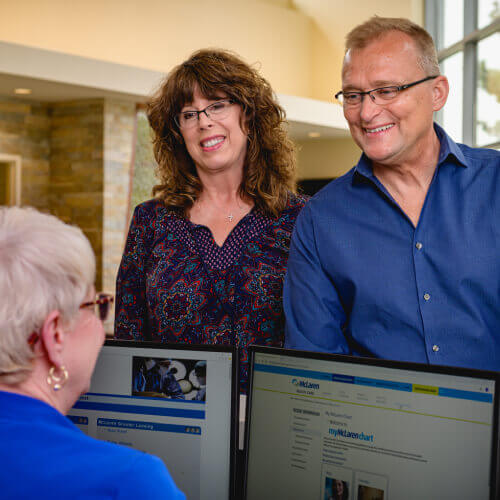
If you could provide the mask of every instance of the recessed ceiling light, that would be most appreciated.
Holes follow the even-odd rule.
[[[32,93],[32,89],[24,88],[16,88],[15,90],[14,88],[14,93],[18,95],[28,95]]]
[[[309,132],[308,135],[309,138],[317,138],[321,136],[322,135],[318,132]]]

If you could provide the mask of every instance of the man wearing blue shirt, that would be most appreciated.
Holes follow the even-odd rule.
[[[426,31],[407,20],[375,17],[352,30],[347,39],[342,75],[342,91],[338,93],[353,138],[363,152],[358,164],[345,175],[331,183],[310,200],[297,220],[292,240],[284,292],[284,306],[287,319],[286,347],[449,365],[500,370],[500,152],[471,148],[454,142],[442,129],[433,123],[433,113],[444,107],[448,94],[448,80],[440,74],[434,42]]]

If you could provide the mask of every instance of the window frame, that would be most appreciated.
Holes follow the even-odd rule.
[[[442,26],[444,17],[443,0],[425,0],[425,27],[433,38],[438,49],[438,58],[439,64],[449,57],[459,52],[463,52],[463,108],[462,139],[464,143],[470,146],[478,147],[476,141],[476,125],[477,65],[478,43],[489,36],[500,31],[500,17],[481,29],[477,29],[478,17],[478,0],[464,0],[464,37],[460,40],[449,46],[441,48],[443,39]],[[479,146],[481,147],[500,149],[500,139],[492,143]],[[441,121],[442,114],[437,112],[437,122]]]

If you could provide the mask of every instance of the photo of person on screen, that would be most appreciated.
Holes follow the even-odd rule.
[[[204,401],[206,400],[206,361],[199,361],[195,364],[194,371],[194,375],[199,385],[199,390],[194,398],[195,400]]]
[[[337,479],[327,477],[325,483],[325,500],[349,500],[349,493],[348,482]]]
[[[157,397],[164,397],[172,399],[185,399],[184,394],[181,388],[170,368],[173,360],[167,359],[139,358],[134,357],[132,381],[132,391],[133,395],[137,395]]]
[[[155,358],[134,356],[132,366],[132,378],[131,391],[133,396],[166,398],[177,400],[190,400],[203,402],[206,400],[207,366],[206,360],[190,359]]]

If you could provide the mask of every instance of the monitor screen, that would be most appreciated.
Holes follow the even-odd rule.
[[[165,463],[176,484],[190,500],[230,499],[233,493],[233,455],[235,443],[236,359],[234,348],[227,346],[194,346],[112,341],[107,341],[101,352],[92,378],[90,390],[77,401],[68,416],[82,431],[93,437],[131,447],[160,457]]]
[[[248,500],[271,498],[275,500],[286,499],[352,500],[493,499],[496,472],[498,403],[496,399],[498,374],[466,370],[275,349],[251,347],[251,385],[247,418],[247,451],[246,496]]]

